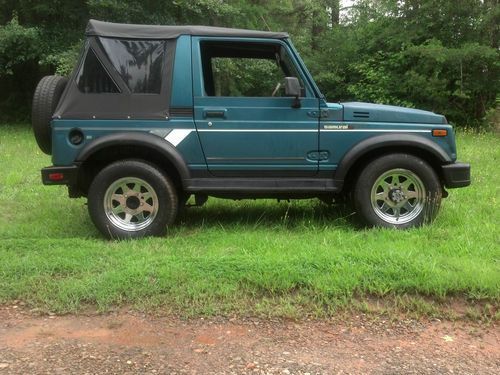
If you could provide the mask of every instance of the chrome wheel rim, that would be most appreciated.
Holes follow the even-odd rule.
[[[422,211],[425,205],[426,190],[422,181],[414,172],[406,169],[393,169],[385,172],[376,179],[371,191],[371,201],[372,207],[377,216],[386,222],[392,224],[405,224],[415,219]]]
[[[156,193],[149,183],[139,178],[131,177],[126,177],[117,180],[109,186],[104,197],[104,209],[107,217],[112,224],[118,228],[127,231],[139,231],[149,226],[154,220],[158,212],[158,198]]]

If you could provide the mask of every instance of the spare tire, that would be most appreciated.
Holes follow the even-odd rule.
[[[35,137],[38,145],[43,152],[50,155],[52,148],[52,141],[50,121],[65,88],[67,83],[67,79],[60,76],[53,75],[43,77],[38,84],[34,93],[32,107],[32,124]]]

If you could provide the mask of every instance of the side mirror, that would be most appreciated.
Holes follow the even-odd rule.
[[[295,99],[292,105],[292,108],[300,108],[301,104],[299,98],[301,94],[301,87],[298,78],[294,77],[285,77],[284,85],[285,87],[285,95],[287,96],[294,97]]]

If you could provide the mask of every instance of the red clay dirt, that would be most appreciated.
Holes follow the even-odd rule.
[[[0,374],[312,374],[500,374],[500,331],[497,325],[479,325],[469,322],[434,321],[405,319],[387,321],[380,317],[352,315],[345,319],[294,322],[283,320],[206,318],[193,320],[154,316],[124,311],[100,315],[38,316],[14,306],[0,307]]]

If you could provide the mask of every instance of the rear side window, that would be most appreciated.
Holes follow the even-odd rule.
[[[98,38],[109,60],[133,94],[160,94],[166,46],[166,41],[150,40],[128,40],[120,39]]]
[[[84,61],[79,70],[76,77],[77,86],[80,91],[84,93],[120,93],[119,89],[99,60],[91,47],[87,51]]]

